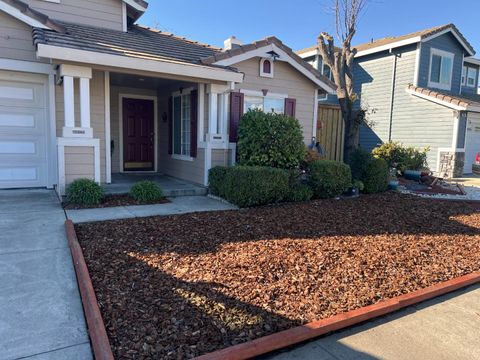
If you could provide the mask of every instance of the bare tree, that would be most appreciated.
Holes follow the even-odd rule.
[[[355,48],[351,49],[351,43],[356,31],[359,17],[366,4],[367,0],[334,0],[334,5],[336,29],[338,39],[342,44],[342,48],[338,48],[334,46],[334,40],[333,36],[325,32],[321,33],[318,38],[318,46],[323,62],[329,66],[332,72],[334,81],[337,86],[336,94],[338,98],[345,127],[345,144],[344,159],[347,160],[351,153],[359,145],[359,135],[360,125],[363,120],[363,111],[354,111],[354,104],[357,98],[354,92],[353,65],[354,58],[357,51]]]

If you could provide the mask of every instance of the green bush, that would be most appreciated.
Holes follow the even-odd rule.
[[[291,189],[287,195],[285,200],[291,202],[300,202],[309,201],[313,196],[313,191],[308,185],[304,184],[297,184],[289,188]]]
[[[139,181],[131,187],[129,195],[137,201],[144,204],[154,202],[164,198],[163,192],[159,185],[154,182],[150,181]]]
[[[352,179],[350,167],[346,164],[328,160],[319,160],[311,163],[309,167],[308,182],[313,192],[315,198],[331,198],[340,195],[349,189],[352,184]]]
[[[222,196],[225,191],[225,179],[227,172],[229,168],[222,166],[217,166],[209,169],[209,178],[208,176],[210,193],[217,196]]]
[[[383,192],[388,189],[388,181],[389,175],[388,170],[388,166],[385,160],[377,158],[373,158],[369,163],[366,170],[366,175],[364,179],[363,178],[364,187],[363,191],[368,194]]]
[[[373,159],[373,155],[369,152],[360,147],[351,152],[348,163],[351,169],[352,177],[353,179],[362,181],[365,179],[368,166]]]
[[[297,167],[305,157],[306,150],[303,139],[302,129],[298,121],[294,118],[282,114],[270,113],[265,113],[259,110],[250,110],[243,116],[239,126],[239,133],[238,148],[239,164],[247,166],[265,166],[284,169],[289,169]]]
[[[94,181],[89,179],[77,179],[70,184],[67,188],[66,193],[66,199],[68,203],[80,205],[96,205],[100,204],[104,196],[104,192],[102,187]]]
[[[395,167],[403,173],[406,170],[422,170],[427,169],[427,154],[430,148],[425,148],[421,150],[411,146],[407,147],[398,142],[389,142],[383,144],[372,151],[372,153],[376,158],[380,158],[386,161],[389,167]]]
[[[217,168],[209,174],[213,176],[209,181],[213,193],[240,207],[250,207],[280,202],[287,198],[289,191],[289,173],[285,170],[266,167],[244,166],[236,166],[232,167],[227,167],[222,170]]]

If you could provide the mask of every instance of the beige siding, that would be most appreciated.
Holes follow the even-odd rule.
[[[31,27],[9,15],[0,11],[0,58],[4,58],[11,59],[29,61],[37,61],[33,44]]]
[[[244,83],[236,85],[236,89],[251,90],[261,91],[263,89],[267,89],[273,93],[287,94],[291,98],[296,98],[296,116],[303,128],[305,142],[309,144],[313,135],[312,131],[313,125],[315,98],[315,91],[316,85],[295,69],[289,64],[281,61],[275,62],[273,78],[259,77],[259,70],[260,58],[254,58],[232,65],[245,74]]]
[[[212,167],[219,166],[228,166],[230,165],[229,156],[230,152],[229,150],[217,149],[213,149],[212,152]]]
[[[68,22],[83,24],[93,26],[108,28],[118,30],[122,30],[122,1],[118,0],[62,0],[58,3],[49,2],[41,0],[23,0],[33,8],[47,15],[52,18]]]
[[[66,146],[65,149],[65,166],[66,186],[72,182],[77,179],[85,178],[94,180],[94,147],[88,147]]]
[[[91,94],[90,98],[91,102],[91,125],[93,129],[93,137],[99,139],[100,139],[100,165],[101,181],[104,182],[106,177],[105,160],[105,110],[104,87],[104,73],[100,71],[93,71],[93,76],[90,82],[90,88]],[[56,85],[56,110],[57,132],[58,137],[62,137],[62,129],[64,125],[64,113],[63,86]],[[80,126],[79,97],[79,89],[78,82],[75,82],[75,110],[76,126]]]

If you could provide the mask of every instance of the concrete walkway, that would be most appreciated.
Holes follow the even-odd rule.
[[[87,360],[92,358],[88,336],[74,270],[64,230],[65,215],[53,191],[45,190],[0,190],[0,359],[70,359]]]
[[[172,202],[163,204],[127,206],[106,208],[91,209],[71,210],[66,211],[67,217],[76,223],[102,221],[111,220],[154,216],[178,214],[197,212],[212,211],[231,210],[236,209],[236,207],[221,201],[205,196],[183,196],[181,197],[167,198]]]
[[[400,360],[408,359],[413,360],[480,360],[480,285],[464,289],[408,308],[393,314],[374,320],[290,349],[263,357],[270,360],[348,360],[352,359],[365,360],[373,359]]]

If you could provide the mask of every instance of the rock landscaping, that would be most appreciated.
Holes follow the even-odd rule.
[[[344,200],[319,200],[301,203],[276,205],[252,209],[133,219],[77,225],[76,230],[90,273],[115,357],[119,359],[180,359],[193,357],[347,311],[358,308],[480,270],[480,214],[476,206],[465,203],[434,201],[392,192]]]

